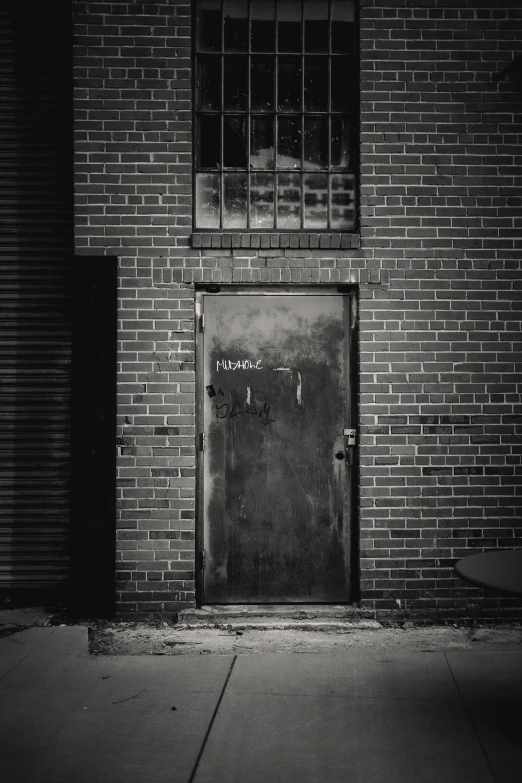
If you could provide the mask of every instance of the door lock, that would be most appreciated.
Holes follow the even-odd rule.
[[[344,435],[346,438],[346,446],[356,446],[356,442],[357,430],[355,429],[344,429]]]

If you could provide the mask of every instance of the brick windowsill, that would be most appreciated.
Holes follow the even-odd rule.
[[[222,248],[265,249],[289,248],[296,249],[360,249],[360,235],[351,233],[283,233],[279,232],[269,233],[255,233],[251,232],[239,233],[213,232],[198,232],[191,235],[191,243],[193,248]]]

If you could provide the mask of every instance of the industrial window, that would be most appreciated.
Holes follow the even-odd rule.
[[[198,0],[196,22],[195,226],[199,229],[350,231],[355,229],[355,173],[357,109],[354,1],[343,0]]]

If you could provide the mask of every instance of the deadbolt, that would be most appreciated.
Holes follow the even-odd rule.
[[[341,460],[345,459],[344,458],[344,452],[342,451],[338,451],[335,455],[336,459]]]

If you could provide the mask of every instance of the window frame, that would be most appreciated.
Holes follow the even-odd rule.
[[[308,116],[326,116],[329,124],[331,116],[349,117],[349,147],[352,164],[350,170],[339,168],[333,172],[329,151],[327,168],[318,170],[303,168],[304,138],[301,144],[301,167],[292,169],[277,168],[274,160],[274,167],[252,171],[248,165],[250,158],[250,118],[260,113],[248,106],[246,111],[225,110],[222,102],[220,109],[212,112],[198,110],[198,54],[205,56],[206,52],[199,53],[197,46],[197,15],[199,0],[192,0],[191,6],[192,84],[192,220],[193,232],[199,235],[210,234],[269,234],[273,235],[290,234],[344,234],[351,235],[359,233],[360,219],[360,44],[359,3],[353,2],[355,32],[353,50],[348,56],[352,56],[354,65],[354,81],[351,96],[353,103],[344,112],[331,112],[331,95],[326,112],[304,111],[304,103],[299,113],[281,112],[275,104],[272,111],[267,111],[264,115],[273,119],[283,114],[289,117],[299,117],[303,129],[304,118]],[[276,177],[280,174],[296,173],[301,179],[301,198],[300,227],[277,227],[276,201],[274,198],[274,226],[250,227],[250,181],[253,174],[270,174],[274,179],[274,191],[278,190]],[[222,119],[226,114],[244,116],[247,120],[247,168],[233,167],[205,168],[198,167],[199,150],[198,127],[198,118],[202,113]],[[223,227],[223,212],[224,174],[244,172],[247,176],[247,225],[243,227]],[[325,174],[328,180],[327,228],[305,227],[304,205],[305,193],[303,185],[305,174]],[[203,227],[197,225],[196,207],[197,173],[215,173],[219,177],[220,227]],[[331,227],[331,204],[330,200],[331,178],[334,173],[354,176],[354,224],[350,227]],[[223,68],[225,56],[243,56],[249,60],[252,54],[268,58],[275,62],[276,56],[281,56],[276,47],[273,52],[252,52],[250,41],[246,53],[233,53],[226,55],[222,40],[221,50],[213,56],[219,56]],[[330,27],[329,53],[317,53],[329,59],[336,56],[331,50],[331,31]],[[248,98],[250,103],[250,68],[248,68]],[[220,75],[222,101],[224,76],[222,71]],[[301,53],[297,54],[304,63],[304,42]],[[224,142],[221,134],[220,146],[222,152]],[[330,4],[332,0],[322,0]],[[274,137],[274,149],[277,142]],[[276,7],[279,0],[274,0]],[[304,27],[302,33],[304,39]]]

